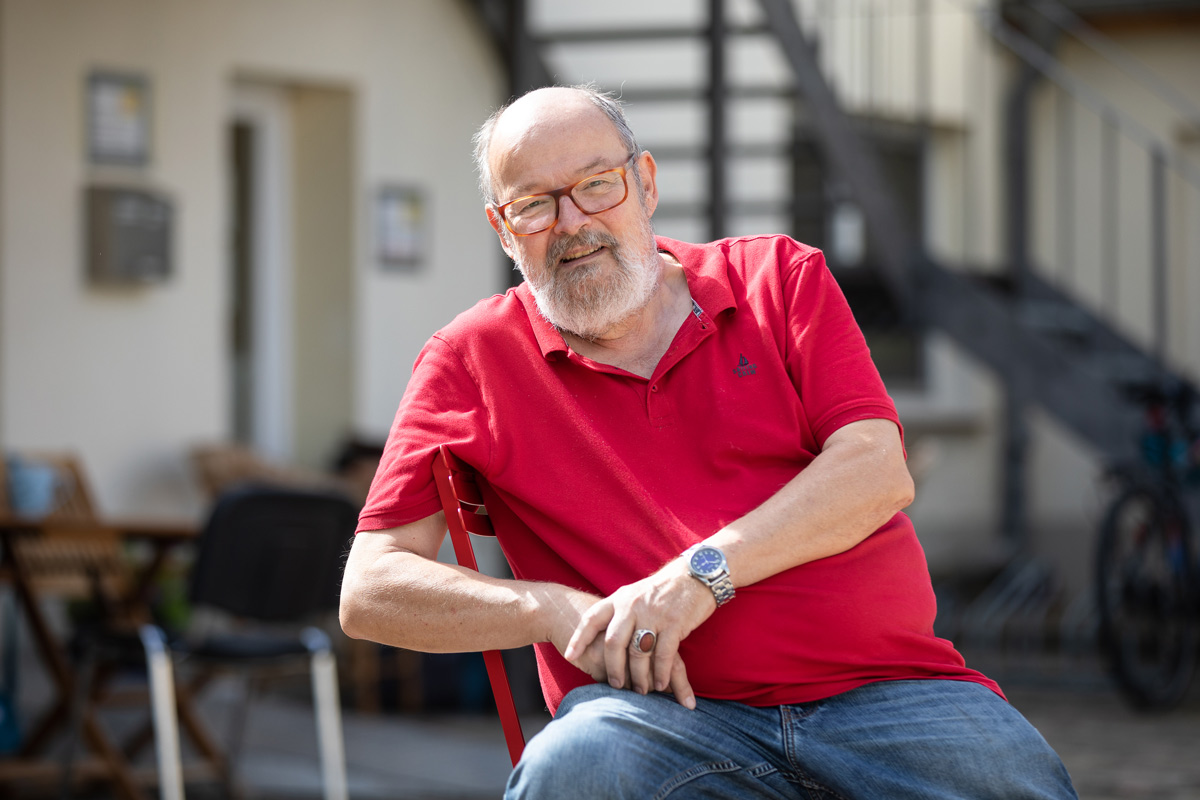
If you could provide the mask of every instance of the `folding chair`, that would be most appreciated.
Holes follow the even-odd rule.
[[[456,558],[460,565],[479,572],[469,534],[492,536],[496,535],[480,489],[485,480],[470,465],[458,458],[443,444],[435,456],[433,473],[443,507]],[[515,705],[507,673],[499,650],[483,652],[484,659],[512,763],[516,766],[524,749],[525,739]]]
[[[292,664],[310,667],[320,763],[326,800],[346,800],[347,784],[335,662],[329,637],[317,627],[300,627],[337,608],[343,553],[357,522],[358,509],[348,498],[336,493],[250,486],[229,490],[220,496],[198,543],[197,559],[191,576],[190,599],[193,605],[218,609],[233,616],[243,626],[233,630],[171,640],[158,628],[146,625],[141,631],[149,667],[154,726],[164,798],[183,798],[177,715],[193,740],[233,791],[233,766],[200,725],[192,700],[214,669],[271,670]],[[195,680],[175,691],[171,654],[184,656],[201,669]]]
[[[20,574],[17,596],[22,597],[23,612],[58,694],[55,704],[39,718],[21,745],[26,757],[44,750],[60,725],[66,724],[67,741],[61,752],[61,793],[65,798],[72,790],[81,739],[105,764],[119,797],[141,796],[130,766],[101,724],[96,711],[108,698],[107,684],[119,667],[128,665],[130,648],[124,646],[125,633],[138,621],[139,610],[126,601],[133,574],[124,556],[118,532],[101,524],[81,460],[72,453],[41,453],[0,458],[0,515],[25,516],[36,535],[20,535],[5,539],[9,551],[4,556]],[[66,642],[54,635],[38,601],[47,596],[90,603],[87,613],[71,621]],[[37,470],[44,482],[33,508],[22,508],[21,498],[10,493],[10,480],[18,480],[22,470]],[[16,473],[9,475],[9,463]]]

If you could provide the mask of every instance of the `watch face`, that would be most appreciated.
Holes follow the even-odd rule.
[[[706,576],[714,575],[724,567],[724,556],[718,549],[711,547],[702,547],[691,555],[690,564],[692,569],[695,573]]]

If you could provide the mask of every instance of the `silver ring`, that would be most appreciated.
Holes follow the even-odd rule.
[[[639,651],[643,653],[648,653],[653,650],[656,642],[656,634],[652,631],[648,629],[637,629],[634,634],[630,644],[631,651]]]

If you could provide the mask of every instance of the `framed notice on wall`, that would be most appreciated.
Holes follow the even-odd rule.
[[[87,135],[89,160],[94,164],[110,164],[132,166],[143,166],[149,162],[151,131],[150,96],[149,80],[143,75],[102,71],[93,71],[87,78]]]
[[[422,266],[427,255],[427,214],[424,193],[414,186],[387,185],[380,189],[377,201],[377,236],[378,258],[383,268],[414,269]]]

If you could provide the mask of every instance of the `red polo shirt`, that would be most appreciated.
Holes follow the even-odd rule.
[[[849,309],[819,251],[784,237],[762,236],[695,245],[659,238],[659,245],[683,264],[695,307],[649,380],[577,355],[540,315],[526,285],[481,302],[433,336],[417,360],[358,528],[377,531],[422,519],[441,509],[430,473],[434,450],[443,442],[482,472],[513,513],[495,518],[500,543],[517,578],[558,582],[603,595],[653,572],[687,548],[761,504],[812,461],[831,432],[854,420],[898,418]],[[997,685],[966,667],[950,643],[932,634],[936,607],[922,550],[907,516],[900,514],[847,553],[799,566],[744,588],[683,642],[681,652],[696,694],[761,706],[817,700],[876,680],[947,678],[980,682],[999,692]],[[544,642],[537,649],[544,692],[552,712],[566,691],[591,680]]]

